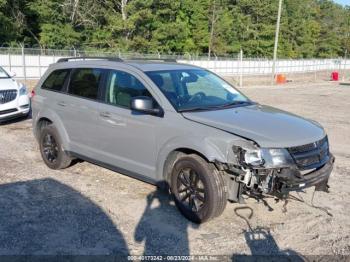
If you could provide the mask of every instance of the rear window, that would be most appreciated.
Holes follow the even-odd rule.
[[[42,86],[43,89],[53,90],[54,91],[62,91],[65,81],[66,80],[70,70],[68,69],[65,69],[61,70],[57,70],[51,73],[47,79],[45,81]]]
[[[74,70],[74,72],[71,78],[69,88],[69,93],[75,95],[91,99],[97,99],[98,95],[98,90],[100,82],[102,78],[103,69],[89,68],[81,68],[83,69],[78,69]]]

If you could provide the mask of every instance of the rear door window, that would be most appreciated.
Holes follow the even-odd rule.
[[[46,89],[56,91],[62,91],[66,80],[69,74],[70,70],[71,69],[65,69],[61,70],[56,70],[49,75],[49,76],[44,82],[42,86],[43,89]]]
[[[69,86],[69,94],[70,94],[90,99],[97,100],[99,91],[99,86],[102,79],[103,69],[89,68],[84,68],[80,69],[75,69],[71,77],[70,83]]]

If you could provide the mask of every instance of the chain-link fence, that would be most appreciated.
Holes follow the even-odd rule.
[[[187,53],[179,55],[149,54],[93,51],[71,50],[43,49],[19,48],[10,48],[0,47],[0,65],[6,70],[15,73],[17,78],[26,81],[32,79],[39,79],[45,72],[49,65],[64,57],[80,57],[84,56],[113,57],[118,57],[124,59],[175,59],[179,62],[199,66],[207,69],[226,77],[229,77],[241,85],[244,83],[256,82],[260,84],[264,82],[268,83],[272,79],[272,60],[260,58],[247,58],[242,54],[220,57],[211,57],[195,55]],[[340,75],[340,80],[349,80],[350,76],[350,59],[337,58],[335,59],[280,59],[276,61],[276,74],[286,74],[287,80],[292,81],[296,79],[306,79],[316,81],[329,79],[331,71],[337,71]]]

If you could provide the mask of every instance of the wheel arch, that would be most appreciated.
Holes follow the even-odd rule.
[[[49,118],[45,117],[41,117],[36,123],[35,128],[35,136],[38,140],[39,138],[40,132],[42,129],[44,127],[48,125],[54,123]]]
[[[223,161],[223,156],[218,152],[212,148],[203,149],[201,148],[195,148],[187,146],[177,146],[179,147],[174,147],[170,150],[169,150],[164,154],[161,155],[160,159],[159,159],[161,163],[159,164],[158,171],[158,177],[162,180],[168,183],[169,182],[171,166],[176,160],[179,156],[184,155],[194,154],[199,156],[209,163],[209,162],[222,161]]]
[[[179,147],[168,153],[168,154],[164,162],[162,170],[162,174],[163,178],[166,183],[169,183],[170,179],[170,176],[171,166],[176,160],[179,156],[184,155],[195,154],[201,157],[207,161],[209,162],[207,158],[204,155],[204,154],[196,150],[190,148],[184,147]]]
[[[69,139],[68,134],[64,126],[63,122],[62,122],[57,114],[51,110],[47,110],[46,109],[45,114],[38,114],[38,115],[35,120],[33,127],[34,134],[37,139],[39,138],[41,129],[48,124],[53,124],[57,130],[60,136],[62,143],[62,145],[65,150],[69,150]]]

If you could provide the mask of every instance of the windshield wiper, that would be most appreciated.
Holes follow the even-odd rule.
[[[235,102],[226,103],[228,104],[219,105],[215,108],[229,108],[234,107],[238,105],[247,104],[252,104],[252,102],[250,101],[233,101]]]
[[[222,109],[234,107],[239,105],[248,104],[252,104],[252,102],[250,101],[234,101],[236,102],[232,102],[225,104],[221,105],[217,105],[201,107],[194,107],[182,109],[177,110],[180,112],[185,112],[202,111],[213,110],[218,109]]]
[[[208,107],[189,107],[191,108],[180,109],[177,111],[182,112],[187,112],[200,111],[204,111],[212,109]]]

